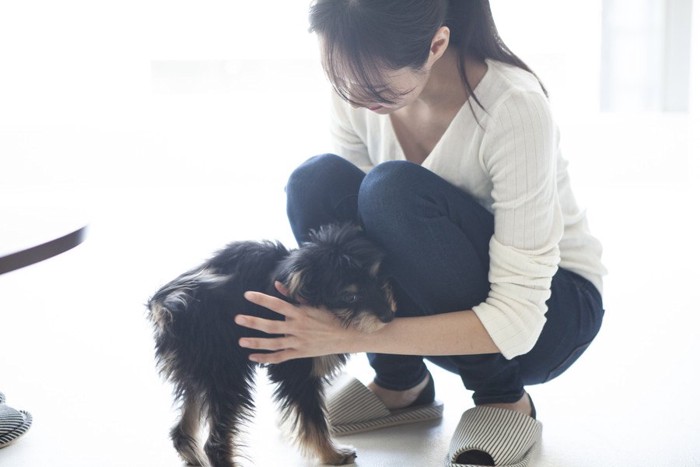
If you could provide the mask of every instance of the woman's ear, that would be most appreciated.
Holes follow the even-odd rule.
[[[450,29],[446,26],[442,26],[436,32],[431,42],[429,55],[427,64],[429,68],[442,56],[449,46],[450,34]]]

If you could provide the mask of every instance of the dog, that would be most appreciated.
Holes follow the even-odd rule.
[[[326,225],[311,233],[310,241],[291,251],[278,242],[243,241],[231,243],[200,266],[181,275],[158,290],[147,303],[148,316],[154,327],[156,358],[160,374],[173,385],[175,402],[180,404],[180,418],[170,433],[175,448],[186,463],[216,467],[235,467],[235,458],[241,455],[238,440],[244,424],[253,415],[254,403],[251,393],[257,364],[247,359],[253,351],[238,346],[239,338],[268,336],[260,332],[239,326],[234,321],[234,315],[245,314],[271,319],[285,319],[276,313],[247,301],[243,296],[245,291],[259,291],[294,303],[326,308],[346,326],[369,332],[377,330],[393,319],[396,307],[389,280],[383,272],[384,254],[357,225]],[[356,455],[351,448],[336,446],[331,438],[324,400],[324,385],[346,362],[347,354],[290,360],[279,364],[266,366],[268,377],[277,386],[274,394],[284,421],[288,421],[303,453],[327,464],[339,465],[353,462]],[[203,421],[208,422],[208,437],[202,451],[196,439]],[[273,285],[278,280],[287,288],[289,297],[282,296]]]

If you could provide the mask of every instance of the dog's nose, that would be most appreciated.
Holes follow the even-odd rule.
[[[379,320],[383,323],[388,323],[392,321],[394,317],[394,312],[391,308],[387,308],[380,316],[379,314]]]

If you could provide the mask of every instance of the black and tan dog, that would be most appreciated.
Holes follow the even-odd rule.
[[[237,345],[241,337],[263,335],[233,323],[236,313],[275,319],[282,317],[243,299],[244,291],[258,291],[308,305],[325,307],[345,324],[371,333],[393,318],[395,306],[388,280],[382,276],[382,252],[368,239],[360,228],[352,225],[328,225],[311,234],[311,241],[291,252],[279,243],[249,241],[232,243],[197,268],[180,276],[160,289],[148,302],[149,316],[155,327],[156,355],[161,374],[173,384],[176,401],[181,402],[181,417],[170,433],[174,446],[185,461],[191,464],[209,464],[214,467],[233,466],[235,457],[240,454],[237,439],[244,423],[252,414],[254,403],[251,393],[256,365],[247,359],[251,351]],[[346,362],[346,355],[298,359],[267,367],[268,376],[277,386],[274,392],[284,419],[290,422],[301,450],[324,463],[337,465],[351,463],[355,457],[353,449],[337,447],[330,436],[324,401],[323,388],[326,378]],[[197,441],[201,423],[208,422],[209,435],[202,451]],[[281,281],[289,291],[290,298],[282,297],[273,286],[275,281]]]

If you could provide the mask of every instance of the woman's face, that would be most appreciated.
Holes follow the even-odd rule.
[[[382,73],[382,84],[373,87],[381,95],[387,95],[391,103],[386,103],[372,97],[372,93],[367,91],[364,86],[352,83],[346,83],[346,88],[351,105],[356,108],[363,107],[379,114],[389,114],[415,101],[426,86],[429,76],[429,71],[424,69],[420,70],[407,67],[397,70],[389,70]]]
[[[423,68],[419,69],[408,67],[397,69],[371,66],[367,67],[362,64],[352,64],[350,57],[343,57],[338,53],[332,63],[325,68],[329,77],[344,98],[355,108],[366,108],[379,114],[389,114],[415,101],[426,86],[430,73],[430,66],[426,63]],[[325,41],[321,39],[319,43],[322,57],[326,55]],[[353,77],[355,71],[359,72],[362,78]]]
[[[342,49],[337,50],[332,44],[321,38],[319,42],[322,57],[328,60],[324,65],[329,76],[339,94],[356,108],[364,107],[378,114],[390,114],[416,101],[426,88],[434,65],[448,48],[450,35],[449,28],[443,26],[438,29],[433,38],[425,62],[420,68],[408,67],[397,69],[382,66],[378,63],[362,63],[367,56],[351,52],[346,56],[342,56]],[[325,46],[331,45],[330,52]]]

